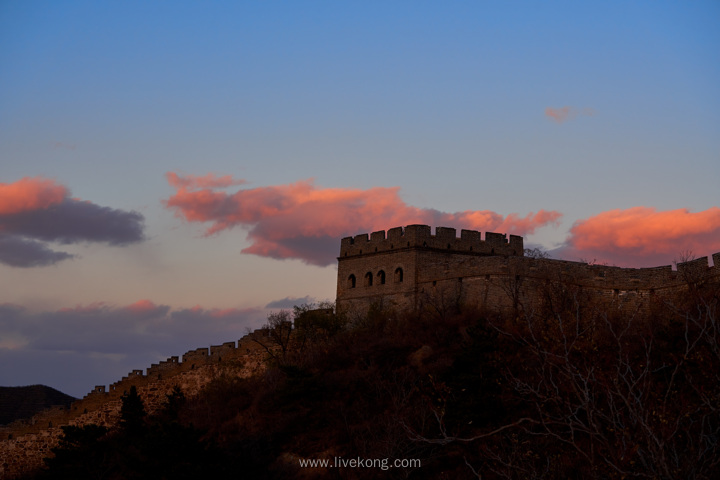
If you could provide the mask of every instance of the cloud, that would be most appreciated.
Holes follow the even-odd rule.
[[[43,241],[71,244],[83,242],[103,242],[112,245],[125,245],[143,240],[143,224],[144,218],[140,213],[102,207],[90,202],[67,198],[60,203],[46,208],[31,210],[18,214],[0,216],[0,228],[6,233],[28,237]]]
[[[167,174],[168,180],[176,189],[176,193],[164,201],[165,206],[189,222],[208,223],[205,235],[212,235],[237,226],[249,227],[248,238],[253,243],[242,252],[279,259],[294,258],[315,265],[329,265],[335,261],[339,238],[356,233],[380,230],[414,223],[489,231],[507,232],[519,235],[528,234],[545,225],[556,224],[561,216],[560,212],[543,210],[521,217],[516,214],[504,216],[488,210],[447,213],[432,209],[422,209],[408,205],[399,197],[399,187],[386,188],[377,187],[366,190],[316,187],[310,179],[292,184],[244,189],[231,194],[211,188],[190,187],[172,172]]]
[[[99,302],[34,313],[18,305],[0,303],[0,378],[5,385],[39,383],[54,385],[64,391],[75,389],[69,393],[80,396],[90,391],[94,384],[111,384],[133,369],[146,368],[161,359],[174,355],[181,355],[189,350],[237,340],[245,334],[248,328],[257,328],[264,322],[266,311],[260,308],[236,309],[207,308],[198,306],[176,309],[144,299],[128,305],[115,305]]]
[[[144,217],[139,213],[99,206],[90,202],[72,198],[68,189],[52,180],[41,178],[24,178],[16,182],[8,184],[0,184],[0,262],[14,267],[33,267],[53,264],[73,256],[67,253],[54,251],[43,242],[54,242],[62,244],[73,244],[85,242],[100,242],[118,246],[143,241]]]
[[[69,194],[67,188],[49,179],[25,177],[13,183],[0,183],[0,215],[11,215],[39,209],[43,209],[53,205],[61,203]]]
[[[285,297],[285,298],[269,302],[264,308],[271,309],[289,309],[295,306],[305,305],[309,305],[315,303],[315,299],[309,296],[303,297]]]
[[[63,260],[73,258],[73,255],[63,252],[54,251],[47,247],[43,243],[17,236],[11,235],[0,235],[0,262],[10,266],[19,267],[35,267],[51,265]]]
[[[173,172],[167,172],[166,177],[170,185],[176,188],[187,188],[191,189],[206,188],[223,188],[240,185],[247,183],[244,179],[233,179],[233,177],[229,175],[218,177],[211,173],[203,176],[187,175],[181,176]]]
[[[52,144],[54,149],[58,149],[75,150],[77,145],[73,144],[68,144],[63,142],[59,142],[57,141]]]
[[[545,110],[545,116],[559,124],[561,124],[568,120],[574,119],[577,115],[588,116],[593,116],[595,113],[594,109],[590,108],[584,108],[579,111],[573,107],[567,106],[559,108],[547,107]]]
[[[25,316],[24,310],[15,310],[14,314],[22,319],[16,322],[17,333],[26,336],[29,348],[58,351],[69,350],[82,353],[123,354],[146,351],[175,352],[173,345],[178,341],[209,343],[215,341],[227,341],[244,334],[245,324],[262,313],[260,309],[224,309],[197,307],[174,309],[167,305],[156,304],[150,300],[144,299],[128,305],[120,306],[99,302]]]
[[[570,107],[566,106],[561,108],[557,108],[547,107],[545,110],[545,115],[551,119],[558,123],[562,123],[567,120],[571,113]]]
[[[649,266],[667,264],[670,260],[679,258],[682,252],[691,251],[697,254],[706,254],[720,251],[720,208],[712,207],[703,211],[694,213],[686,209],[659,211],[652,207],[639,206],[631,208],[610,210],[586,219],[575,222],[566,241],[566,245],[558,252],[567,257],[571,255],[588,259],[595,258],[624,266]]]
[[[151,313],[152,314],[158,313],[161,311],[166,314],[166,309],[158,310],[159,307],[149,300],[143,299],[125,307],[125,309],[133,314]]]

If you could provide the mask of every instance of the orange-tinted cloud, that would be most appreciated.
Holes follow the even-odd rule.
[[[571,113],[570,107],[566,106],[561,108],[557,108],[547,107],[545,110],[545,115],[551,119],[558,123],[562,123],[567,120]]]
[[[654,208],[641,206],[622,210],[618,209],[605,212],[575,223],[571,229],[567,242],[567,246],[587,259],[591,257],[606,259],[619,265],[638,266],[649,266],[658,262],[666,264],[671,260],[679,258],[683,252],[691,251],[700,256],[720,251],[720,207],[712,207],[704,211],[693,213],[686,209],[658,211]]]
[[[566,121],[575,118],[579,114],[583,116],[593,116],[595,113],[592,108],[584,108],[579,111],[573,107],[566,106],[559,108],[546,107],[545,112],[545,116],[560,124]]]
[[[139,313],[155,311],[159,307],[151,301],[146,299],[142,299],[135,302],[125,307],[126,310],[133,313]]]
[[[26,177],[13,183],[0,183],[0,215],[6,215],[15,214],[31,210],[42,209],[47,208],[51,205],[61,203],[68,194],[68,189],[52,180],[39,177],[35,178]]]
[[[143,240],[143,216],[138,213],[103,207],[90,202],[70,197],[70,190],[52,180],[39,177],[35,178],[26,177],[13,183],[0,184],[0,263],[17,267],[33,267],[49,265],[74,257],[68,253],[55,251],[48,247],[47,242],[67,244],[86,242],[103,242],[112,245],[125,245]]]
[[[407,205],[399,196],[399,187],[386,188],[378,187],[365,190],[317,187],[309,180],[283,185],[245,189],[232,193],[221,192],[210,188],[191,188],[175,174],[168,174],[168,180],[177,189],[175,194],[164,202],[167,208],[175,210],[176,214],[190,222],[207,223],[206,235],[211,235],[236,226],[250,227],[248,237],[253,243],[242,252],[275,258],[297,258],[311,264],[326,265],[333,262],[338,248],[337,240],[342,236],[416,223],[489,231],[507,232],[520,235],[531,233],[537,228],[550,224],[556,224],[561,216],[559,212],[542,210],[521,217],[516,214],[505,216],[486,210],[449,213]]]

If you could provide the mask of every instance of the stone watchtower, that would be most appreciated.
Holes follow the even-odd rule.
[[[519,304],[540,306],[546,297],[540,293],[551,282],[561,282],[595,294],[596,298],[628,308],[647,308],[702,285],[720,282],[720,253],[713,254],[713,267],[705,257],[677,264],[677,271],[669,265],[649,268],[628,268],[552,259],[524,257],[523,237],[488,232],[481,238],[480,232],[463,229],[459,238],[453,228],[437,227],[433,236],[428,225],[409,225],[388,230],[359,235],[342,239],[338,262],[337,311],[363,314],[374,304],[393,306],[406,311],[417,311],[427,308],[440,313],[464,303],[496,309],[517,308]]]
[[[418,307],[421,294],[427,289],[462,281],[463,274],[482,257],[496,257],[523,256],[523,237],[510,235],[508,240],[505,234],[487,232],[483,241],[479,231],[462,230],[459,239],[454,228],[437,227],[435,235],[431,235],[431,227],[426,225],[410,225],[389,229],[386,233],[382,231],[342,238],[338,265],[337,300],[338,311],[367,311],[371,304],[379,302],[389,302],[403,309],[414,309]]]

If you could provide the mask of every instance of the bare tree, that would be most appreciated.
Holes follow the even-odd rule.
[[[456,314],[462,310],[462,305],[464,292],[462,278],[443,282],[438,285],[433,282],[433,287],[426,287],[421,293],[419,299],[419,310],[429,314],[439,320],[445,320],[449,317]]]
[[[506,320],[494,323],[502,338],[519,349],[521,361],[507,363],[505,370],[505,382],[519,409],[505,424],[492,428],[485,428],[472,435],[459,436],[448,430],[445,420],[447,406],[441,402],[434,406],[437,436],[431,437],[408,430],[414,440],[438,445],[465,444],[474,446],[466,458],[467,464],[479,479],[483,470],[504,478],[562,478],[572,472],[580,472],[587,478],[711,478],[720,467],[720,328],[718,322],[718,294],[711,291],[710,296],[685,309],[668,306],[662,318],[620,311],[613,314],[600,310],[588,317],[580,298],[537,315],[527,314],[519,322]]]
[[[260,329],[261,336],[253,335],[251,339],[262,347],[268,354],[273,359],[281,364],[286,364],[293,334],[293,325],[290,312],[285,310],[268,314],[268,322]]]

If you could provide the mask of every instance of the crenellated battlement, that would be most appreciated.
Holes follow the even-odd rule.
[[[462,229],[459,238],[455,228],[437,227],[434,236],[429,225],[407,225],[409,226],[389,229],[386,234],[384,230],[343,238],[341,242],[340,258],[393,251],[411,248],[438,249],[458,253],[484,255],[522,256],[524,250],[522,236],[511,235],[507,238],[506,234],[486,232],[484,240],[480,231]]]
[[[266,352],[252,340],[264,335],[261,330],[255,330],[238,340],[186,352],[182,357],[174,356],[149,366],[146,376],[141,369],[133,370],[117,382],[111,384],[108,390],[105,385],[97,385],[86,396],[66,407],[52,407],[41,412],[28,419],[17,420],[9,425],[0,427],[0,479],[9,478],[29,472],[43,464],[42,459],[57,445],[62,434],[61,427],[67,425],[80,426],[90,424],[112,427],[119,421],[123,395],[136,386],[139,395],[143,398],[147,412],[151,414],[163,407],[171,390],[178,385],[187,396],[196,395],[211,381],[219,375],[226,374],[245,376],[261,371]]]
[[[259,329],[247,334],[236,342],[232,341],[208,347],[203,347],[188,351],[180,357],[172,356],[165,360],[153,364],[147,368],[145,373],[140,369],[133,370],[119,380],[109,385],[108,389],[103,385],[98,385],[82,398],[84,399],[116,393],[124,393],[133,385],[137,386],[152,381],[161,380],[185,371],[194,369],[206,365],[221,363],[223,358],[234,355],[246,355],[257,351],[257,344],[251,339],[263,334]]]
[[[561,281],[597,292],[603,298],[622,296],[641,298],[676,294],[691,285],[711,281],[720,282],[720,252],[712,255],[713,265],[704,257],[677,264],[676,270],[669,265],[649,268],[626,268],[550,259],[524,257],[522,237],[488,232],[482,237],[479,231],[463,230],[458,238],[454,228],[437,227],[434,236],[428,225],[410,225],[372,233],[343,238],[338,263],[337,308],[341,311],[353,310],[361,314],[375,302],[389,303],[404,309],[419,309],[431,296],[456,297],[457,301],[501,309],[507,307],[509,284],[523,285],[523,295],[531,302],[541,302],[538,293],[548,281]]]
[[[54,407],[40,412],[30,419],[17,420],[11,424],[0,428],[0,440],[34,431],[55,424],[56,426],[66,424],[84,411],[91,411],[108,402],[117,401],[134,386],[139,389],[165,381],[172,382],[174,377],[184,375],[192,371],[199,371],[208,366],[232,365],[234,361],[256,363],[258,356],[263,357],[266,353],[254,339],[260,338],[265,334],[259,329],[249,333],[237,341],[226,342],[218,345],[190,350],[181,356],[172,356],[163,361],[153,364],[145,370],[134,369],[117,381],[108,385],[97,385],[81,399],[76,401],[69,407],[58,408]]]

